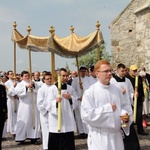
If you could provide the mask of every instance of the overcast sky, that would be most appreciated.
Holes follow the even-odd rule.
[[[108,52],[110,52],[110,32],[108,27],[111,23],[121,12],[129,3],[132,0],[0,0],[0,40],[1,38],[0,47],[0,59],[1,61],[0,66],[0,70],[4,71],[13,70],[14,66],[13,65],[14,61],[13,58],[13,43],[11,40],[11,35],[13,28],[13,22],[16,21],[17,25],[17,29],[22,35],[26,36],[27,32],[26,29],[30,24],[31,30],[31,34],[37,36],[50,36],[49,30],[50,26],[55,26],[55,34],[63,38],[70,34],[70,26],[73,25],[75,29],[75,33],[82,36],[86,36],[95,31],[96,29],[95,24],[98,19],[101,25],[100,29],[101,29]],[[36,71],[51,70],[50,53],[40,53],[32,52],[32,71]],[[28,54],[27,50],[24,50],[17,47],[17,72],[19,73],[23,70],[27,69],[29,65],[28,62]],[[68,63],[70,69],[73,70],[77,68],[71,63],[75,62],[75,59],[71,59],[61,58],[56,55],[56,68],[64,67]]]

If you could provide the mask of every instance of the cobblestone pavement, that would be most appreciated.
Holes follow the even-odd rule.
[[[34,145],[30,144],[30,141],[26,141],[24,145],[20,145],[13,140],[15,139],[11,136],[10,136],[6,139],[8,140],[3,141],[2,144],[2,150],[43,150],[42,147],[41,140],[37,141],[39,142],[39,145]],[[144,136],[138,135],[140,143],[141,149],[142,150],[150,150],[150,119],[149,120],[149,126],[144,130],[149,133],[149,135],[148,136]],[[75,140],[76,150],[87,150],[87,148],[86,139],[78,139],[76,138]]]

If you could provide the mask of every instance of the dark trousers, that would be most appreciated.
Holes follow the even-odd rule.
[[[137,104],[137,114],[136,119],[137,129],[138,133],[140,133],[144,131],[142,123],[143,119],[142,113],[143,107],[143,102],[139,101]]]
[[[68,132],[66,133],[49,133],[48,149],[49,150],[75,150],[74,134],[74,132]]]
[[[127,137],[126,134],[124,140],[123,138],[125,149],[126,150],[140,150],[140,146],[138,138],[135,130],[134,127],[133,122],[130,127],[130,133]]]
[[[4,125],[5,121],[4,116],[0,116],[0,150],[2,149],[2,138]]]

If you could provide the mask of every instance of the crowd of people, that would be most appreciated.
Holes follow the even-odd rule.
[[[131,65],[129,69],[122,63],[118,64],[115,70],[112,70],[111,64],[106,60],[101,60],[89,68],[80,65],[79,71],[69,71],[64,68],[60,68],[57,72],[60,74],[61,86],[60,89],[58,81],[52,83],[52,74],[48,71],[44,71],[41,73],[37,71],[30,76],[29,71],[22,71],[21,73],[14,76],[14,72],[10,70],[1,74],[0,81],[0,99],[2,104],[0,108],[0,140],[6,137],[8,132],[12,135],[17,143],[24,144],[26,140],[31,140],[31,144],[38,144],[38,140],[42,137],[43,150],[75,150],[74,136],[76,131],[78,134],[77,138],[87,138],[88,150],[99,150],[100,148],[104,150],[140,150],[140,146],[137,134],[146,136],[148,133],[144,131],[148,124],[146,120],[149,116],[149,110],[150,112],[149,103],[150,97],[149,93],[150,89],[150,76],[144,67],[139,68],[135,65]],[[58,132],[58,106],[61,101],[61,130]],[[133,121],[133,113],[135,96],[137,100],[136,122]],[[138,76],[138,90],[135,90],[136,76]],[[61,90],[61,97],[59,94],[59,90]],[[137,127],[137,132],[135,129],[135,124]]]

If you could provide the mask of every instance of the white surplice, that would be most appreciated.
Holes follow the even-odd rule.
[[[48,85],[44,83],[42,87],[40,88],[39,89],[37,95],[37,107],[40,113],[41,131],[42,129],[42,139],[43,149],[48,149],[48,137],[49,133],[48,124],[48,112],[45,108],[44,105],[46,102],[48,92],[48,88],[49,89],[51,85]]]
[[[61,108],[62,106],[62,116],[61,131],[59,133],[74,132],[76,129],[75,121],[74,118],[73,111],[77,106],[77,97],[75,93],[73,88],[69,85],[67,85],[67,89],[65,90],[61,90],[61,94],[65,93],[66,92],[70,93],[72,100],[72,105],[69,101],[69,100],[62,97]],[[58,96],[58,90],[56,86],[54,85],[52,85],[48,90],[48,94],[46,102],[44,107],[46,108],[49,113],[48,112],[49,120],[49,132],[54,133],[58,133],[58,109],[56,106],[56,99]]]
[[[104,85],[99,82],[99,81],[94,84],[88,89],[85,92],[83,96],[81,107],[81,116],[84,122],[88,124],[90,128],[89,130],[88,139],[88,146],[89,150],[100,150],[98,149],[107,150],[124,150],[124,146],[121,131],[120,132],[121,127],[121,123],[120,116],[126,113],[130,115],[132,114],[132,111],[128,104],[124,98],[122,93],[120,89],[111,84],[109,85]],[[111,104],[115,104],[117,105],[117,109],[113,112]],[[128,129],[129,131],[129,125],[128,127],[127,125],[126,130]]]
[[[34,88],[32,93],[29,87],[27,90],[26,86],[30,83],[23,80],[19,83],[17,85],[15,89],[16,90],[16,94],[19,98],[18,114],[17,117],[16,135],[16,141],[22,141],[28,139],[36,139],[40,137],[40,127],[39,112],[37,109],[37,101],[35,97],[35,94],[36,88],[34,92]],[[33,128],[34,127],[36,128]]]
[[[110,83],[115,85],[116,86],[121,89],[121,88],[125,88],[126,89],[125,98],[127,94],[129,102],[132,106],[133,105],[133,101],[134,91],[131,81],[127,78],[125,76],[125,82],[117,82],[116,79],[112,78],[111,77]]]
[[[18,99],[14,98],[15,94],[16,95],[14,86],[14,82],[16,81],[12,80],[9,79],[9,80],[5,82],[5,86],[7,87],[7,99],[8,97],[7,102],[8,113],[7,126],[7,132],[10,132],[11,134],[15,134],[16,128],[17,117],[18,109],[17,111],[18,107],[18,103],[19,103]]]

